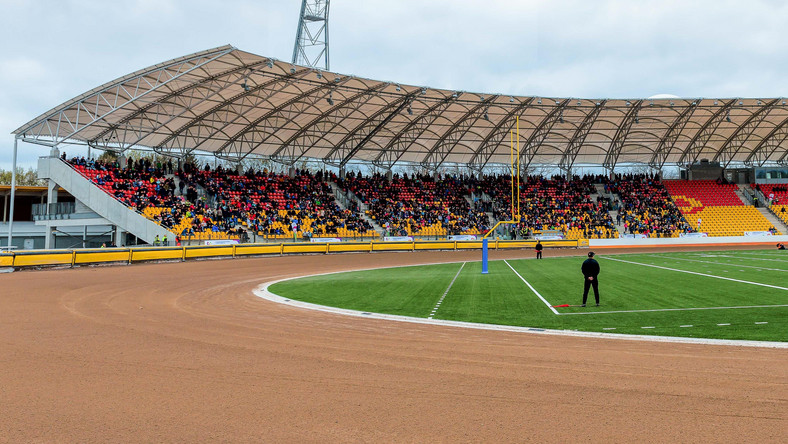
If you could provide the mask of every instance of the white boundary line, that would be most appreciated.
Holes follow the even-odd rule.
[[[467,262],[463,262],[460,268],[439,300],[433,309],[428,318],[428,319],[432,319],[435,314],[440,307],[441,304],[452,287]]]
[[[650,257],[657,258],[665,258],[673,260],[677,260],[711,264],[732,267],[737,267],[752,268],[762,270],[771,271],[788,272],[788,269],[778,269],[770,268],[748,265],[707,261],[692,259],[674,257],[668,256],[664,256],[650,255]]]
[[[760,286],[788,291],[788,288],[755,282],[747,281],[702,273],[689,271],[654,265],[650,264],[646,264],[619,259],[618,259],[607,256],[604,258],[609,260],[626,263],[661,269],[689,274],[702,276],[724,280],[753,285]]]
[[[743,306],[711,307],[701,307],[679,308],[649,309],[623,310],[583,312],[573,312],[561,313],[561,315],[578,315],[601,314],[629,313],[650,312],[661,312],[684,311],[709,310],[738,309],[769,308],[788,307],[788,304],[779,304],[777,305],[765,305]]]
[[[770,256],[769,258],[765,257],[757,257],[754,255],[750,254],[747,259],[754,260],[766,261],[775,262],[788,262],[788,260],[779,259],[771,257],[773,255],[764,255],[766,256]],[[731,256],[734,257],[736,256]]]
[[[537,328],[474,323],[457,321],[440,320],[374,313],[330,307],[288,299],[274,294],[268,290],[271,285],[279,282],[301,278],[306,276],[298,276],[264,283],[252,291],[258,297],[270,301],[304,309],[320,311],[335,314],[392,321],[483,330],[575,337],[624,340],[650,342],[675,343],[765,348],[788,349],[788,342],[736,340],[713,339],[682,337],[634,335],[575,331],[571,330],[556,330]]]
[[[537,290],[517,272],[508,262],[505,258],[503,261],[532,291],[555,315],[561,315],[551,304],[547,302]]]

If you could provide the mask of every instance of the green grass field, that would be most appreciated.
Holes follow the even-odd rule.
[[[747,251],[596,255],[602,269],[600,279],[601,307],[595,307],[592,292],[587,307],[576,306],[556,308],[550,306],[565,304],[580,305],[582,297],[581,257],[490,261],[488,275],[481,275],[481,262],[474,262],[394,268],[333,274],[281,282],[271,286],[270,291],[281,296],[312,303],[371,312],[482,323],[600,332],[706,338],[788,341],[788,253],[769,250]]]

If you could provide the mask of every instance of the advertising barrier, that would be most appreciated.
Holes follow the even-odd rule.
[[[475,235],[450,235],[446,238],[451,241],[470,241],[477,240],[477,236]]]
[[[343,241],[339,238],[333,237],[329,238],[312,238],[311,237],[310,242],[315,243],[332,243],[341,242]]]
[[[413,237],[407,236],[388,236],[384,237],[384,242],[411,242],[413,241]]]
[[[107,263],[133,263],[149,261],[182,261],[206,258],[229,258],[255,256],[295,254],[321,254],[357,252],[362,253],[393,251],[456,250],[482,249],[482,242],[478,240],[458,241],[449,239],[434,241],[343,242],[314,242],[267,244],[242,244],[222,242],[218,245],[208,245],[177,247],[132,247],[66,250],[28,250],[0,253],[0,267],[7,268],[66,266],[76,266]],[[489,242],[489,249],[533,248],[535,241],[498,241]],[[556,240],[543,243],[547,247],[575,248],[583,244],[583,240],[578,241]]]
[[[643,239],[647,238],[647,236],[643,234],[619,234],[619,238],[622,239]]]
[[[563,240],[564,238],[563,236],[559,235],[535,235],[534,238],[540,240]]]
[[[204,241],[205,245],[230,245],[239,244],[239,241],[235,239],[223,239],[219,240],[208,240]]]
[[[746,236],[771,236],[774,234],[768,231],[748,231],[743,233]]]

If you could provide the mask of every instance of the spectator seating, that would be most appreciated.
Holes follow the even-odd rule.
[[[590,196],[596,192],[593,185],[595,177],[589,176],[582,177],[576,176],[570,182],[560,175],[549,179],[537,176],[530,176],[520,180],[520,205],[521,223],[516,227],[521,237],[547,230],[562,231],[566,239],[593,238],[606,238],[617,237],[617,232],[605,205],[601,202],[593,202]],[[500,220],[511,220],[511,182],[509,176],[486,176],[478,187],[494,198],[494,216]]]
[[[619,195],[621,204],[618,210],[625,228],[625,233],[645,235],[649,237],[677,237],[682,233],[694,231],[686,220],[671,198],[670,194],[657,177],[642,175],[623,175],[605,184],[605,190]]]
[[[788,225],[788,205],[772,205],[770,208],[784,224]]]
[[[267,172],[251,171],[241,174],[234,170],[202,168],[187,163],[182,170],[167,174],[173,167],[144,160],[132,162],[126,167],[81,158],[70,161],[76,170],[123,203],[186,239],[206,240],[211,239],[244,238],[249,231],[264,239],[293,239],[325,236],[348,238],[378,236],[356,208],[342,208],[336,201],[331,187],[321,172],[297,171],[294,177]],[[740,235],[747,231],[766,231],[772,226],[755,208],[745,205],[735,193],[736,185],[705,181],[659,181],[656,177],[629,175],[611,181],[599,176],[574,177],[570,180],[560,176],[549,178],[533,176],[522,179],[520,189],[520,223],[514,228],[521,238],[547,230],[561,231],[567,239],[618,237],[608,211],[610,203],[602,199],[592,200],[591,195],[596,193],[593,183],[603,182],[608,191],[619,194],[626,232],[645,234],[651,237],[674,237],[697,228],[697,219],[702,220],[700,230],[713,236]],[[351,193],[367,206],[366,213],[393,235],[430,236],[440,237],[453,234],[484,234],[491,227],[486,211],[492,211],[497,220],[509,220],[511,216],[511,184],[508,175],[492,175],[479,179],[463,176],[394,175],[392,181],[379,174],[368,176],[351,173],[343,180],[330,176],[345,193]],[[779,200],[788,201],[788,191],[782,186],[760,185],[765,195],[774,194],[773,211],[788,224],[788,210]],[[472,194],[479,200],[471,205]]]
[[[485,212],[472,209],[467,197],[470,193],[468,189],[469,178],[446,176],[436,179],[430,176],[412,175],[394,175],[391,181],[379,174],[365,177],[359,174],[349,173],[344,180],[337,179],[337,183],[344,192],[351,192],[363,203],[368,206],[367,214],[379,224],[391,235],[426,236],[443,236],[455,234],[480,234],[489,229],[489,220]]]
[[[752,184],[751,187],[755,188],[762,192],[765,200],[773,205],[783,205],[788,204],[788,184]]]
[[[740,236],[749,231],[766,231],[772,226],[754,207],[745,205],[735,193],[738,185],[732,184],[721,184],[711,180],[688,181],[684,180],[669,180],[663,182],[673,198],[675,203],[690,224],[698,231],[705,232],[710,236]],[[701,221],[699,228],[697,220]]]
[[[154,168],[148,161],[138,161],[135,167],[120,169],[118,165],[73,158],[71,162],[76,170],[122,202],[177,234],[183,239],[208,240],[214,239],[243,238],[247,227],[266,239],[293,239],[292,224],[297,226],[298,235],[308,237],[319,235],[350,237],[377,235],[369,224],[352,211],[341,209],[335,202],[329,186],[307,172],[302,172],[294,178],[270,173],[252,172],[242,175],[220,168],[211,172],[209,168],[200,171],[192,164],[170,176],[166,175],[161,167]],[[198,197],[197,187],[203,188],[208,196]],[[174,186],[178,178],[179,187]]]

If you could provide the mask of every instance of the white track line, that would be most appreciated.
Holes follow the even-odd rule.
[[[740,264],[723,263],[719,262],[698,260],[694,259],[690,259],[657,255],[652,255],[649,257],[658,258],[664,258],[674,260],[688,261],[702,263],[719,265],[733,267],[740,267],[751,268],[770,271],[788,272],[788,269],[778,269],[770,268],[755,266],[751,266]]]
[[[457,278],[460,274],[466,263],[467,262],[463,262],[459,270],[450,283],[448,287],[439,300],[436,305],[432,310],[428,318],[429,319],[433,319],[433,317],[439,308],[444,299],[452,287],[455,282]]]
[[[509,264],[507,260],[504,260],[504,262],[533,292],[556,316],[561,314],[549,303],[542,296],[531,284],[527,281]]]
[[[605,255],[604,259],[631,264],[672,271],[701,276],[747,284],[771,288],[788,291],[788,288],[755,282],[747,281],[702,273],[653,265],[613,258]]]

